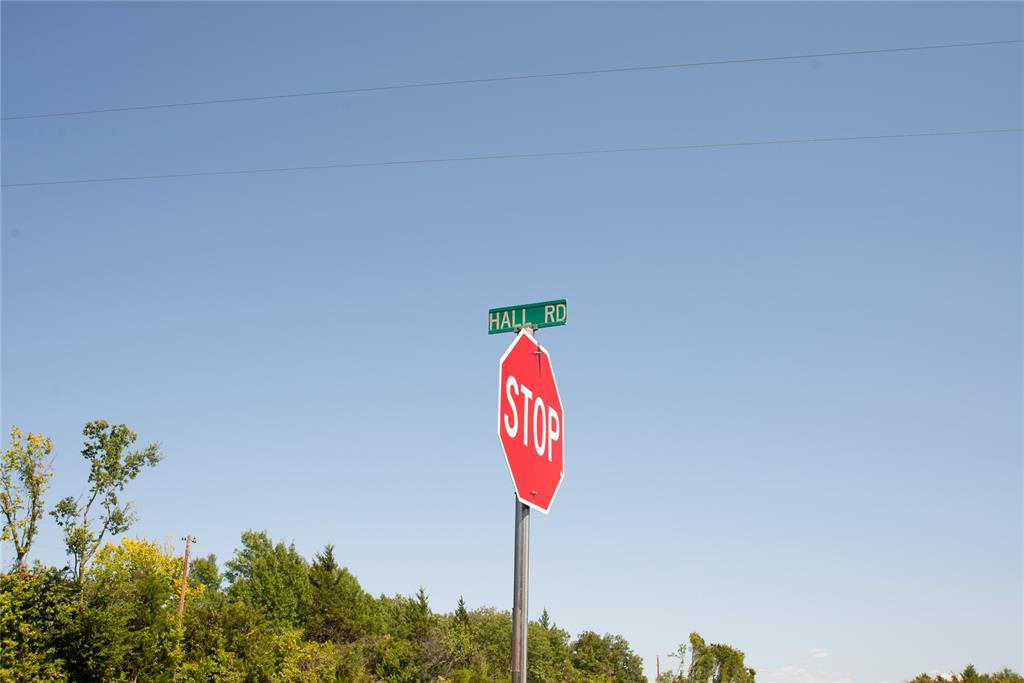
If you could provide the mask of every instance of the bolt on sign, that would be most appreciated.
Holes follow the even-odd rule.
[[[565,299],[509,307],[489,309],[488,314],[488,333],[493,334],[509,332],[517,332],[525,326],[530,325],[537,328],[565,325],[567,318],[567,309]]]
[[[564,462],[563,451],[565,427],[563,410],[549,354],[533,337],[528,329],[523,329],[504,353],[499,364],[499,400],[498,435],[514,483],[517,496],[522,503],[547,513],[564,476]]]

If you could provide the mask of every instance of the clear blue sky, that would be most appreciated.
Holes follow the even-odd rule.
[[[371,593],[411,593],[423,584],[436,610],[511,603],[512,493],[495,433],[497,361],[512,336],[486,336],[488,307],[565,297],[570,324],[539,334],[553,356],[566,413],[566,477],[550,516],[534,516],[530,605],[567,629],[622,633],[652,668],[693,630],[744,649],[761,682],[897,682],[922,671],[1022,667],[1022,139],[1013,134],[720,149],[3,189],[2,424],[50,434],[58,452],[50,501],[84,489],[80,429],[91,418],[123,422],[162,445],[167,459],[129,487],[140,517],[131,534],[161,540],[195,534],[198,553],[230,557],[243,529],[264,529],[310,556],[329,542]],[[8,115],[529,73],[1020,38],[1024,33],[1021,3],[575,4],[2,4],[2,112]],[[788,61],[3,122],[3,183],[453,156],[1021,127],[1022,48],[1018,45]],[[35,557],[62,564],[61,538],[48,520]]]

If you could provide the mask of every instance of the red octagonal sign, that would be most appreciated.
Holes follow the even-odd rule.
[[[565,426],[562,406],[548,352],[525,330],[519,333],[500,360],[498,434],[519,500],[523,503],[547,513],[564,475],[563,447]]]

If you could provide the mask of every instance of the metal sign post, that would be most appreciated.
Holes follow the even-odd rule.
[[[517,495],[515,501],[514,577],[512,620],[512,683],[526,683],[527,678],[528,588],[529,560],[529,506],[520,502]]]

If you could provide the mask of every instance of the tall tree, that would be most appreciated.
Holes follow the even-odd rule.
[[[724,644],[708,644],[697,632],[690,634],[688,646],[685,642],[679,646],[676,653],[669,655],[679,659],[678,670],[665,672],[658,679],[659,683],[754,683],[756,674],[755,670],[746,666],[743,652]],[[688,655],[690,664],[686,664]]]
[[[588,680],[586,676],[575,671],[572,661],[572,653],[569,645],[570,637],[568,632],[551,623],[549,618],[547,625],[540,622],[531,622],[528,627],[528,681],[532,683],[567,683],[578,680]],[[612,680],[602,678],[599,680]]]
[[[469,626],[469,618],[467,609],[465,604],[464,597],[460,594],[455,613],[455,619],[458,624],[465,626]]]
[[[233,600],[243,601],[260,609],[275,622],[285,623],[296,627],[301,626],[302,616],[308,612],[311,598],[311,587],[306,562],[293,546],[286,546],[280,542],[275,545],[265,532],[246,531],[242,535],[243,548],[236,550],[233,558],[226,563],[226,577],[229,583],[228,594]]]
[[[601,636],[591,631],[583,631],[571,646],[572,666],[581,674],[581,678],[587,681],[618,683],[647,683],[642,668],[642,659],[632,651],[628,643],[622,636],[608,634]]]
[[[3,528],[0,532],[0,541],[10,541],[15,547],[14,565],[24,572],[27,568],[26,558],[37,532],[38,522],[43,513],[43,494],[47,488],[52,475],[51,463],[47,459],[53,448],[51,438],[30,432],[24,440],[19,429],[12,425],[10,432],[10,445],[0,456],[0,509],[4,515]]]
[[[88,491],[79,498],[67,497],[58,502],[51,514],[63,531],[67,550],[73,561],[72,569],[80,584],[84,581],[86,567],[95,554],[107,534],[116,535],[125,532],[135,520],[132,503],[120,501],[119,494],[129,482],[135,479],[143,468],[155,466],[163,457],[158,444],[152,443],[141,449],[128,450],[137,439],[137,434],[124,425],[111,425],[102,419],[86,423],[82,433],[86,438],[82,454],[89,464]]]
[[[218,568],[216,555],[211,553],[205,557],[197,557],[191,560],[189,572],[189,582],[203,585],[207,591],[216,592],[220,590],[223,578]]]
[[[96,554],[87,574],[91,595],[86,618],[95,622],[91,639],[98,647],[92,666],[94,675],[101,680],[171,682],[182,659],[182,629],[176,616],[183,560],[171,546],[140,539],[123,538],[119,544],[106,543]],[[189,588],[187,597],[191,603],[196,593],[205,590],[198,584]]]
[[[333,545],[327,545],[323,551],[317,554],[309,571],[311,595],[306,621],[307,635],[315,641],[330,641],[340,644],[350,643],[364,636],[375,634],[377,630],[373,598],[363,590],[355,576],[336,562]]]

